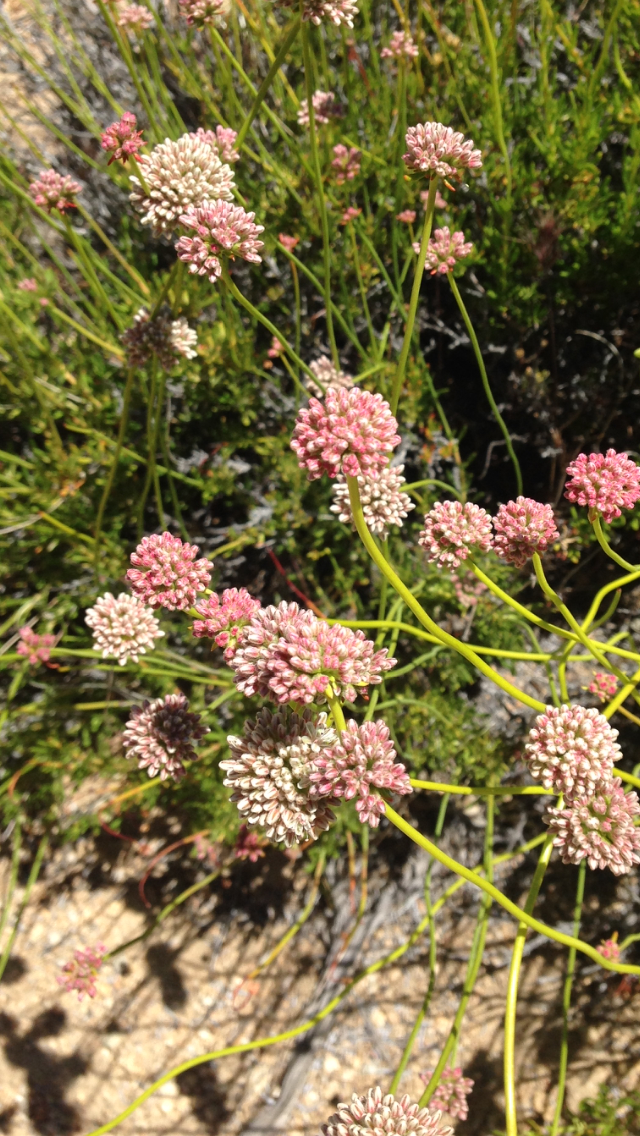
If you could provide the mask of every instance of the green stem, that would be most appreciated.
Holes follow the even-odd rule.
[[[491,27],[483,0],[476,0],[484,34],[489,60],[489,65],[491,80],[491,94],[494,112],[496,136],[501,153],[504,161],[508,204],[511,205],[512,191],[512,176],[511,165],[507,146],[505,141],[500,91],[500,77],[494,39]]]
[[[239,152],[243,145],[248,131],[286,55],[297,36],[300,28],[300,18],[296,17],[287,31],[279,49],[268,71],[255,96],[254,101],[238,133],[235,147]]]
[[[331,712],[336,729],[341,732],[346,730],[346,723],[341,704],[338,698],[327,693],[327,699]]]
[[[628,572],[633,573],[638,572],[638,566],[632,565],[619,556],[611,547],[607,538],[602,528],[600,515],[595,511],[591,517],[595,534],[598,542],[608,557]]]
[[[370,345],[372,349],[375,347],[375,335],[368,303],[364,281],[362,275],[357,243],[353,224],[349,223],[347,227],[351,241],[358,284],[364,313],[369,333]]]
[[[8,961],[17,935],[20,928],[20,921],[28,902],[32,889],[37,880],[48,841],[46,833],[41,839],[27,882],[10,937],[0,960],[0,980],[1,980]]]
[[[0,939],[2,937],[9,915],[18,875],[19,868],[20,854],[22,843],[22,831],[19,817],[16,818],[13,837],[12,858],[10,872],[0,920]]]
[[[446,783],[434,782],[410,778],[411,787],[430,791],[466,795],[485,796],[490,797],[502,795],[506,796],[519,795],[556,795],[554,791],[537,786],[467,786],[453,785]]]
[[[402,348],[393,384],[390,402],[392,413],[396,413],[405,373],[407,361],[412,339],[425,263],[432,227],[435,205],[438,177],[434,176],[430,179],[428,197],[421,243],[414,275],[413,283]]]
[[[227,267],[223,263],[222,272],[222,279],[233,297],[257,320],[278,339],[296,365],[300,369],[316,383],[318,382],[312,371],[289,345],[284,336],[239,290],[231,278]],[[304,388],[299,388],[305,393]]]
[[[575,948],[571,948],[568,955],[567,968],[563,992],[563,1018],[557,1096],[550,1136],[558,1136],[564,1101],[568,1062],[568,1043],[569,1015],[573,978],[575,969],[576,957]],[[584,859],[579,867],[574,914],[573,934],[577,938],[580,928],[585,886],[586,863]]]
[[[217,868],[203,879],[192,885],[176,897],[162,909],[156,918],[145,931],[132,939],[121,944],[106,954],[104,959],[112,959],[133,945],[149,938],[153,932],[172,912],[176,908],[193,895],[205,887],[220,875],[221,868]]]
[[[96,562],[98,557],[100,538],[105,509],[110,495],[119,462],[128,420],[134,373],[134,369],[129,368],[123,398],[123,403],[115,449],[108,476],[99,505],[94,533],[95,537],[95,546]]]
[[[78,212],[90,226],[109,251],[138,287],[145,297],[150,296],[150,290],[148,285],[136,270],[129,264],[125,258],[111,241],[101,227],[94,219],[84,208],[79,201],[76,206]]]

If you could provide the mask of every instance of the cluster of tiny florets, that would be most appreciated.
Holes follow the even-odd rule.
[[[452,1127],[440,1125],[441,1112],[421,1107],[412,1101],[407,1094],[397,1101],[392,1094],[384,1095],[379,1086],[362,1096],[354,1094],[350,1102],[339,1102],[337,1110],[321,1128],[322,1136],[452,1136]]]
[[[405,766],[397,762],[397,754],[388,728],[384,722],[365,722],[359,725],[352,719],[347,722],[346,730],[341,731],[337,742],[315,758],[309,773],[313,795],[337,799],[354,800],[360,821],[376,828],[384,811],[384,802],[378,793],[372,792],[372,787],[400,794],[410,794],[412,790]]]
[[[150,155],[141,155],[138,166],[145,186],[135,175],[130,178],[133,188],[129,198],[140,215],[142,223],[151,225],[155,236],[170,235],[176,228],[183,213],[206,202],[210,204],[219,199],[231,201],[234,182],[231,167],[221,162],[217,148],[196,135],[187,133],[175,141],[167,139],[153,149]]]
[[[566,807],[549,807],[544,817],[564,863],[578,865],[585,858],[590,868],[610,869],[615,875],[625,874],[640,862],[640,830],[634,826],[634,818],[640,815],[640,803],[635,792],[625,793],[619,778],[612,777],[601,784],[592,793],[572,796]]]
[[[242,824],[239,830],[238,835],[233,850],[233,855],[235,859],[245,860],[247,859],[252,863],[256,863],[260,858],[264,858],[265,854],[263,846],[265,842],[258,834],[249,830],[246,824]]]
[[[464,1077],[462,1069],[458,1067],[453,1068],[448,1067],[442,1073],[437,1087],[431,1098],[431,1104],[445,1112],[454,1119],[467,1120],[469,1110],[467,1097],[471,1092],[475,1082],[470,1078]],[[428,1083],[432,1075],[430,1071],[420,1075],[422,1080]]]
[[[410,33],[405,31],[396,31],[392,36],[388,46],[382,49],[380,53],[380,58],[390,58],[399,59],[404,57],[413,58],[418,58],[419,50]]]
[[[362,209],[350,206],[343,213],[340,220],[340,224],[344,226],[357,219],[357,217],[361,215]]]
[[[245,588],[224,590],[221,597],[215,594],[197,604],[197,611],[202,618],[194,621],[193,628],[194,636],[201,638],[205,637],[213,639],[218,647],[223,648],[225,661],[231,663],[238,647],[243,643],[245,629],[261,606],[260,601],[251,596]]]
[[[403,475],[404,465],[394,467],[386,467],[372,474],[358,476],[360,499],[365,521],[370,531],[385,540],[391,525],[401,526],[404,519],[415,506],[408,495],[400,490],[405,483]],[[330,507],[330,511],[338,515],[340,522],[353,524],[348,485],[340,475],[332,487],[334,502]]]
[[[340,117],[344,110],[338,101],[334,92],[325,92],[317,90],[312,97],[312,102],[314,114],[314,121],[316,125],[328,124],[332,117]],[[308,126],[310,122],[308,100],[302,99],[297,116],[298,123],[303,126]]]
[[[311,762],[338,740],[335,731],[327,726],[327,714],[314,715],[309,709],[297,714],[287,709],[274,713],[263,707],[254,722],[245,722],[243,737],[229,736],[230,757],[219,764],[227,774],[224,784],[233,790],[231,798],[248,824],[260,826],[271,840],[283,842],[289,846],[316,837],[330,826],[333,814],[326,800],[310,799],[308,775]]]
[[[352,29],[354,19],[358,11],[357,0],[303,0],[302,11],[302,20],[311,22],[317,26],[324,22],[329,22],[337,26],[344,25]],[[297,0],[277,0],[279,6],[290,7],[298,7]]]
[[[425,263],[425,267],[433,274],[445,275],[453,270],[458,261],[469,256],[473,250],[473,243],[464,241],[464,233],[460,231],[450,232],[449,228],[447,226],[435,230],[434,236],[429,240]],[[420,244],[416,242],[418,247],[415,251],[419,252]]]
[[[332,168],[336,171],[335,176],[335,180],[336,184],[341,185],[347,180],[353,180],[360,171],[361,166],[362,154],[359,150],[353,147],[347,147],[342,144],[338,144],[333,147],[334,158],[331,163]]]
[[[111,165],[114,161],[119,160],[125,164],[129,157],[135,157],[143,144],[142,131],[136,130],[137,122],[136,115],[130,112],[124,112],[120,120],[111,124],[101,135],[101,148],[111,154],[108,164]]]
[[[325,356],[320,356],[309,364],[310,369],[322,385],[324,390],[309,377],[306,378],[306,386],[310,393],[320,399],[324,397],[324,393],[331,387],[349,389],[354,386],[354,380],[352,375],[337,369],[331,360]]]
[[[185,774],[184,762],[196,759],[198,755],[193,747],[209,730],[200,720],[200,715],[189,711],[189,702],[184,694],[180,693],[149,701],[145,700],[141,707],[134,707],[123,734],[123,742],[126,758],[137,757],[139,769],[147,769],[150,777],[160,776],[163,781],[169,778],[180,780]]]
[[[78,1000],[81,1001],[86,993],[92,999],[96,994],[96,980],[104,960],[106,949],[103,944],[99,943],[94,946],[88,947],[84,950],[75,950],[73,959],[64,965],[62,974],[58,976],[57,981],[67,992],[78,991]]]
[[[631,509],[640,497],[640,467],[623,453],[610,449],[604,455],[599,453],[581,454],[567,466],[568,479],[564,495],[570,501],[598,511],[607,523],[621,515],[622,508]]]
[[[225,18],[229,13],[231,5],[230,0],[179,0],[180,10],[189,26],[195,26],[200,28],[211,25],[216,26],[224,23]]]
[[[25,626],[19,629],[20,640],[17,645],[16,650],[18,654],[26,658],[29,664],[33,666],[49,662],[51,649],[56,644],[56,636],[52,634],[39,634],[33,631],[31,627]]]
[[[195,236],[181,236],[176,244],[176,251],[179,259],[187,263],[191,274],[206,275],[213,284],[222,274],[221,257],[240,257],[252,263],[261,263],[259,252],[264,243],[257,238],[265,227],[254,223],[255,213],[246,211],[241,207],[222,200],[208,202],[181,215],[179,222]]]
[[[409,169],[451,178],[464,169],[479,169],[482,165],[481,151],[473,148],[473,141],[464,139],[462,134],[438,122],[427,122],[409,128],[406,135],[407,151],[402,158]]]
[[[32,292],[37,291],[38,285],[35,278],[24,278],[18,282],[16,286],[18,290]]]
[[[618,932],[614,932],[614,935],[609,939],[601,941],[598,948],[600,954],[605,958],[615,961],[619,960],[621,953],[621,949],[617,940],[618,936]]]
[[[75,196],[81,191],[81,185],[68,175],[61,175],[52,169],[40,171],[39,175],[29,186],[29,192],[35,203],[49,213],[54,209],[62,212],[75,206]]]
[[[169,370],[175,366],[181,357],[189,359],[195,358],[198,340],[196,331],[190,328],[184,316],[173,320],[170,308],[164,304],[152,319],[146,308],[141,308],[135,315],[133,324],[122,334],[121,339],[127,351],[127,362],[130,367],[143,367],[155,354],[162,369]]]
[[[153,607],[164,607],[170,610],[186,610],[194,604],[198,593],[204,591],[210,584],[212,565],[206,558],[199,558],[199,547],[187,543],[169,533],[165,532],[144,537],[131,556],[131,563],[135,566],[126,573],[126,579],[139,599]]]
[[[222,162],[233,164],[239,160],[240,154],[235,148],[238,135],[235,130],[218,125],[214,130],[206,130],[201,127],[195,132],[195,137],[207,143],[216,150]]]
[[[537,716],[524,749],[524,756],[532,777],[541,780],[544,787],[566,794],[593,792],[595,786],[610,778],[616,761],[621,757],[621,750],[617,740],[618,732],[610,726],[606,718],[594,708],[586,708],[580,705],[564,705],[560,707],[548,706],[543,714]]]
[[[520,568],[536,553],[542,553],[546,551],[550,543],[560,538],[551,506],[520,496],[515,500],[500,506],[493,522],[495,533],[493,547],[498,556]]]
[[[602,703],[613,698],[616,693],[618,684],[618,679],[614,675],[602,672],[596,672],[592,680],[587,689],[591,693],[597,696]]]
[[[388,455],[400,441],[396,421],[388,404],[380,394],[373,394],[356,387],[349,389],[330,387],[323,402],[312,397],[308,407],[300,410],[295,424],[291,445],[301,468],[306,468],[310,480],[318,478],[324,473],[334,479],[340,472],[352,476],[372,472],[387,465]]]
[[[486,510],[475,504],[446,501],[436,503],[425,516],[425,525],[419,536],[419,544],[426,549],[429,561],[437,564],[441,567],[454,568],[476,552],[485,552],[490,549],[492,542],[491,519]]]
[[[139,656],[154,648],[156,638],[165,636],[151,609],[134,596],[124,593],[116,597],[108,592],[96,601],[95,605],[85,612],[85,622],[92,630],[95,650],[100,651],[103,657],[112,657],[117,659],[121,666],[130,661],[137,663]]]
[[[396,215],[396,220],[409,225],[413,224],[416,218],[416,211],[411,209],[405,209]],[[420,247],[418,242],[418,252]]]
[[[118,26],[130,29],[134,34],[138,35],[149,29],[154,24],[154,17],[152,12],[142,5],[133,4],[127,6],[121,10],[117,22]]]

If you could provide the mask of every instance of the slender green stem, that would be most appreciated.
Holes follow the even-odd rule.
[[[10,937],[0,960],[0,980],[1,980],[11,953],[16,937],[20,928],[20,922],[34,886],[37,880],[48,843],[48,837],[46,833],[41,839],[31,869]]]
[[[413,283],[403,342],[395,377],[394,378],[390,403],[392,414],[396,413],[405,373],[407,361],[412,340],[426,258],[432,227],[435,205],[438,177],[434,176],[430,180],[427,204],[420,248],[414,275]]]
[[[115,450],[99,506],[94,533],[95,537],[95,552],[97,561],[99,550],[99,546],[103,520],[106,507],[112,488],[120,458],[129,415],[129,411],[134,377],[134,371],[131,367],[128,371],[123,398],[123,402]]]
[[[311,282],[320,296],[324,296],[323,286],[305,262],[296,257],[292,252],[284,247],[281,243],[277,242],[278,249],[283,252],[290,262],[293,270],[294,267],[303,273]],[[353,333],[336,304],[332,300],[331,307],[333,316],[345,335],[356,349],[362,359],[366,359],[365,349]]]
[[[20,854],[22,843],[22,831],[20,819],[16,818],[13,836],[12,857],[10,872],[7,886],[7,890],[3,902],[2,914],[0,918],[0,941],[10,913],[11,905],[19,871]]]
[[[558,1136],[561,1120],[565,1093],[568,1063],[568,1046],[569,1016],[572,988],[576,959],[576,949],[571,947],[568,954],[567,967],[563,991],[563,1019],[558,1082],[556,1103],[550,1136]],[[579,865],[574,912],[573,937],[579,936],[584,896],[586,871],[586,859]]]
[[[341,732],[346,729],[346,723],[341,704],[338,698],[328,694],[327,699],[336,728]]]
[[[507,145],[505,140],[500,92],[500,76],[493,34],[485,6],[482,0],[475,0],[478,10],[483,29],[488,56],[491,81],[491,94],[494,113],[496,137],[500,151],[502,155],[505,169],[507,203],[511,205],[512,191],[512,176],[511,165]]]
[[[187,888],[162,909],[154,921],[139,935],[121,944],[106,954],[104,959],[110,959],[114,958],[136,943],[144,941],[150,937],[155,929],[178,907],[194,894],[203,889],[220,875],[221,870],[220,866],[204,878]]]
[[[369,333],[370,346],[373,349],[375,345],[375,334],[367,299],[366,290],[362,274],[355,231],[352,223],[349,223],[347,227],[350,237],[354,259],[354,262],[363,309]]]
[[[239,290],[231,278],[227,268],[223,264],[222,278],[231,295],[257,320],[279,340],[297,367],[313,379],[317,383],[317,378],[310,369],[290,346],[284,336]],[[304,394],[304,388],[300,387]]]
[[[288,29],[272,63],[256,94],[252,105],[241,127],[234,147],[240,152],[248,131],[273,81],[283,62],[286,55],[297,36],[300,28],[300,17],[296,17]]]
[[[78,213],[82,216],[121,266],[128,274],[146,298],[150,295],[150,290],[148,285],[136,270],[128,263],[126,259],[111,241],[101,227],[94,219],[84,208],[79,201],[77,207]]]
[[[455,794],[494,797],[492,796],[556,795],[553,790],[535,786],[467,786],[453,785],[446,783],[434,782],[410,778],[411,787],[436,792],[451,793]]]
[[[596,512],[590,513],[590,515],[597,540],[607,556],[622,568],[631,573],[638,572],[638,566],[632,565],[619,556],[611,547],[602,527],[600,515]]]

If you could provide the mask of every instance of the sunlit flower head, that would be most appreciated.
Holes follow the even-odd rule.
[[[317,90],[312,97],[315,125],[327,125],[332,117],[340,117],[343,113],[343,109],[338,101],[334,92],[325,92]],[[308,126],[310,122],[309,116],[308,99],[302,99],[297,116],[298,123],[303,126]]]
[[[408,169],[445,177],[458,176],[463,169],[479,169],[482,165],[481,150],[474,149],[472,140],[465,140],[462,134],[438,122],[427,122],[409,128],[406,135],[407,152],[402,157]]]
[[[251,596],[245,588],[224,590],[221,597],[214,593],[198,603],[196,609],[202,618],[195,620],[193,626],[193,635],[198,638],[208,637],[214,640],[217,646],[223,649],[225,661],[231,663],[239,646],[243,643],[245,630],[255,614],[261,607],[260,601]]]
[[[186,133],[176,141],[167,140],[154,147],[150,155],[142,155],[139,160],[139,170],[145,186],[134,174],[130,178],[133,189],[129,199],[141,216],[141,223],[151,225],[155,236],[172,234],[184,213],[205,203],[210,207],[220,199],[230,202],[234,185],[233,173],[230,166],[221,162],[217,148],[193,134]]]
[[[416,210],[407,209],[402,211],[396,215],[396,220],[408,224],[413,224],[416,218]]]
[[[401,440],[397,432],[397,423],[388,404],[379,393],[372,394],[357,387],[349,389],[330,387],[324,400],[311,399],[308,407],[299,410],[291,443],[301,468],[306,468],[310,481],[325,474],[334,479],[340,472],[352,476],[371,472],[388,464],[388,455]]]
[[[614,931],[614,934],[611,938],[600,942],[598,948],[600,954],[605,958],[614,961],[618,961],[621,954],[621,949],[617,940],[618,938],[618,933]]]
[[[337,369],[331,360],[325,356],[321,356],[309,363],[310,369],[322,385],[322,388],[309,377],[304,380],[309,393],[321,399],[330,387],[350,389],[354,386],[354,380],[352,375]]]
[[[39,175],[29,186],[29,192],[35,203],[49,213],[54,209],[62,212],[75,206],[75,196],[81,191],[81,185],[68,175],[61,175],[52,169],[40,171]]]
[[[398,1100],[391,1094],[384,1095],[379,1086],[368,1090],[367,1094],[360,1096],[353,1094],[350,1102],[339,1102],[337,1110],[321,1128],[322,1136],[452,1136],[452,1127],[441,1125],[441,1111],[418,1107],[407,1094]]]
[[[360,171],[361,166],[362,154],[358,149],[351,147],[347,147],[341,144],[337,144],[333,148],[334,157],[331,163],[332,168],[336,171],[335,176],[335,180],[336,184],[341,185],[347,180],[353,180]]]
[[[560,539],[552,507],[519,495],[516,500],[500,506],[493,522],[495,533],[493,547],[498,556],[519,568],[523,567],[534,553],[544,553],[551,542]]]
[[[133,567],[127,571],[126,578],[135,594],[145,603],[152,607],[164,607],[170,610],[186,610],[194,604],[198,593],[204,591],[210,583],[212,566],[208,559],[200,558],[200,551],[196,545],[191,545],[167,532],[144,537],[130,557]]]
[[[126,758],[137,758],[139,769],[147,769],[149,777],[160,776],[161,780],[172,779],[178,781],[185,775],[184,763],[198,758],[194,746],[210,729],[201,723],[200,715],[189,711],[189,702],[184,694],[179,693],[148,701],[133,708],[123,734],[123,743]]]
[[[180,224],[192,232],[195,236],[181,236],[175,245],[178,258],[188,264],[190,273],[207,276],[213,284],[222,272],[222,259],[239,257],[255,264],[262,262],[258,251],[263,248],[263,242],[257,238],[264,230],[264,226],[254,224],[255,214],[226,201],[220,200],[191,209],[180,217]]]
[[[458,262],[471,254],[474,246],[471,242],[465,242],[463,231],[450,232],[447,226],[435,230],[434,235],[429,241],[425,262],[425,268],[431,271],[432,275],[438,274],[445,275],[453,270]],[[420,246],[418,242],[417,247],[418,253]]]
[[[361,503],[366,524],[370,531],[384,540],[387,536],[390,526],[401,526],[405,517],[415,507],[408,494],[404,493],[401,488],[405,483],[403,475],[404,465],[393,467],[385,467],[371,474],[358,476]],[[329,510],[338,515],[340,521],[349,524],[353,523],[348,486],[343,477],[339,476],[333,483],[332,490],[334,500]]]
[[[348,207],[344,212],[340,220],[340,225],[345,225],[354,220],[361,215],[362,211],[360,208],[352,207]]]
[[[473,1080],[464,1076],[461,1067],[452,1068],[448,1067],[443,1070],[439,1083],[429,1103],[434,1107],[440,1109],[454,1119],[467,1120],[469,1110],[467,1099],[473,1088],[474,1084]],[[426,1084],[430,1080],[431,1072],[419,1075]]]
[[[587,689],[591,693],[597,696],[601,702],[606,702],[613,698],[616,693],[618,685],[618,680],[615,675],[597,671]]]
[[[342,25],[351,28],[358,11],[357,0],[303,0],[302,13],[303,20],[309,21],[318,26],[322,23],[331,23],[336,26]],[[298,7],[296,0],[278,0],[279,6],[290,7]]]
[[[108,592],[97,599],[96,603],[85,612],[85,623],[92,629],[95,650],[99,651],[103,657],[112,657],[117,659],[120,665],[125,665],[128,661],[137,662],[139,657],[155,647],[155,639],[165,636],[151,609],[134,596],[124,593],[116,597]]]
[[[482,507],[468,502],[463,505],[457,501],[436,502],[431,510],[425,515],[425,525],[419,537],[419,544],[427,550],[429,562],[437,563],[439,567],[456,568],[463,561],[478,552],[487,552],[492,545],[491,517]]]
[[[564,494],[569,501],[598,511],[607,523],[620,516],[623,508],[631,510],[640,497],[640,467],[623,453],[610,449],[605,453],[581,454],[567,466],[567,481]]]
[[[594,708],[587,708],[577,705],[548,706],[543,714],[537,716],[524,749],[524,757],[532,776],[540,780],[545,787],[564,793],[592,793],[599,784],[611,776],[614,765],[623,756],[617,740],[618,731],[611,727],[607,719]]]
[[[202,27],[224,25],[225,17],[229,14],[231,7],[231,0],[179,0],[180,10],[189,26]]]
[[[101,135],[101,148],[111,154],[108,164],[111,165],[114,161],[119,160],[126,164],[129,157],[135,157],[144,144],[142,136],[143,132],[136,129],[137,123],[136,115],[130,112],[124,112],[120,120],[111,124]]]
[[[33,666],[49,662],[51,649],[56,644],[56,636],[52,634],[36,634],[29,625],[19,629],[20,640],[16,648],[17,653],[27,659],[28,663]]]
[[[82,1001],[85,994],[91,998],[95,997],[97,991],[96,980],[103,963],[106,950],[104,944],[99,943],[82,950],[76,950],[72,960],[64,965],[62,974],[58,976],[57,981],[67,992],[78,991],[78,1001]]]
[[[406,768],[397,761],[397,754],[388,728],[384,722],[365,722],[359,725],[351,718],[345,730],[340,732],[338,740],[324,752],[316,756],[310,768],[309,777],[313,793],[321,797],[349,800],[354,800],[360,821],[376,828],[384,811],[384,800],[373,789],[384,789],[397,794],[410,794],[412,790]]]
[[[612,778],[608,781],[601,781],[591,795],[574,795],[563,808],[550,807],[543,817],[554,837],[554,844],[558,849],[564,863],[578,865],[585,859],[591,869],[609,869],[617,876],[629,872],[640,860],[640,829],[635,827],[634,820],[640,813],[640,803],[634,790],[625,794],[620,779]]]
[[[153,14],[149,9],[142,5],[133,4],[125,7],[120,11],[117,22],[118,26],[126,28],[135,35],[140,35],[154,24],[154,18]]]
[[[380,58],[387,58],[400,59],[404,57],[409,58],[418,58],[419,50],[410,33],[403,31],[396,31],[392,36],[388,46],[382,49],[380,53]]]
[[[235,147],[238,135],[235,130],[218,125],[214,130],[206,130],[200,127],[193,135],[211,146],[216,150],[222,162],[232,164],[238,161],[240,156]]]

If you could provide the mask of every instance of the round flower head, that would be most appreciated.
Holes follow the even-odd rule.
[[[331,163],[332,168],[336,171],[335,178],[336,184],[341,185],[347,180],[353,180],[360,171],[362,155],[358,149],[352,147],[348,148],[342,144],[338,144],[333,147],[334,158]]]
[[[237,162],[240,156],[235,147],[237,132],[230,128],[225,128],[219,125],[213,130],[207,130],[199,127],[193,136],[213,147],[218,154],[222,162],[233,163]]]
[[[64,965],[62,974],[57,979],[59,985],[63,986],[67,992],[78,991],[78,1001],[82,1001],[85,994],[92,998],[96,996],[96,978],[104,960],[106,949],[103,944],[99,943],[92,947],[88,947],[84,950],[75,950],[73,959]]]
[[[411,58],[417,58],[419,53],[418,47],[413,40],[410,32],[400,31],[396,31],[392,36],[388,46],[382,49],[380,53],[380,58],[389,58],[400,59],[404,57]]]
[[[462,504],[455,500],[436,503],[425,516],[425,526],[419,537],[419,544],[427,550],[429,561],[435,563],[440,567],[454,568],[476,552],[487,552],[492,545],[491,519],[487,511],[473,503]]]
[[[169,235],[176,229],[181,214],[206,202],[210,205],[219,199],[231,201],[234,182],[231,167],[221,162],[217,149],[194,134],[186,133],[176,141],[167,140],[153,148],[151,155],[142,155],[139,160],[140,171],[147,189],[135,175],[129,179],[134,187],[129,199],[140,214],[142,224],[152,225],[154,236]]]
[[[431,1104],[445,1112],[454,1119],[466,1120],[469,1112],[467,1097],[471,1093],[474,1083],[472,1079],[464,1077],[460,1067],[452,1068],[448,1067],[443,1071],[438,1085],[431,1099]],[[430,1080],[431,1072],[419,1075],[426,1084]]]
[[[324,473],[334,479],[341,470],[346,475],[355,476],[372,472],[388,464],[388,455],[401,440],[397,432],[397,423],[388,404],[381,396],[355,387],[351,389],[329,388],[324,402],[311,398],[308,408],[299,410],[290,447],[297,455],[300,468],[307,468],[309,480],[317,479]]]
[[[300,238],[295,236],[279,233],[278,237],[279,241],[287,251],[292,252],[296,248],[300,241]]]
[[[413,224],[416,218],[416,210],[407,209],[402,211],[396,215],[396,220],[408,224]]]
[[[230,0],[179,0],[180,10],[188,25],[200,28],[211,25],[215,26],[223,24],[231,8]]]
[[[141,707],[134,707],[123,734],[124,756],[137,758],[139,769],[147,769],[150,777],[160,776],[162,780],[172,778],[177,781],[185,775],[184,762],[194,760],[198,756],[192,745],[209,732],[209,728],[201,724],[200,715],[188,711],[189,703],[184,694],[180,693],[149,701],[145,700]]]
[[[595,673],[592,681],[588,687],[588,691],[598,697],[601,703],[608,701],[614,697],[617,691],[618,683],[616,676],[602,672]]]
[[[37,281],[33,278],[24,278],[18,282],[16,286],[18,290],[24,291],[33,292],[37,291],[38,286]]]
[[[516,500],[500,506],[493,522],[495,533],[493,547],[498,556],[521,569],[534,553],[544,553],[552,541],[559,539],[559,533],[556,525],[552,507],[547,504],[542,504],[532,499],[519,496]]]
[[[26,658],[31,666],[49,662],[51,648],[56,644],[56,636],[51,634],[36,634],[28,625],[19,629],[20,641],[17,645],[16,650],[18,654]]]
[[[129,157],[135,157],[143,145],[142,131],[136,131],[137,121],[135,114],[128,112],[124,112],[120,120],[110,125],[101,135],[101,148],[111,154],[108,166],[118,159],[125,164]]]
[[[312,97],[312,102],[314,113],[314,120],[316,125],[328,124],[332,117],[340,117],[344,111],[338,102],[334,92],[325,92],[317,90]],[[310,124],[308,100],[303,98],[298,111],[297,118],[299,125],[306,126]]]
[[[154,24],[154,17],[151,11],[142,5],[135,4],[124,7],[120,12],[117,22],[118,26],[128,28],[135,35],[140,35]]]
[[[323,387],[324,391],[310,378],[306,377],[306,386],[310,393],[320,399],[330,387],[350,389],[354,386],[353,376],[336,368],[331,360],[325,356],[321,356],[309,364],[311,370]]]
[[[372,474],[358,476],[361,503],[366,524],[370,531],[385,540],[391,525],[401,526],[405,517],[415,507],[409,496],[401,491],[401,487],[405,482],[403,475],[404,465],[394,467],[386,467]],[[332,489],[334,502],[330,507],[331,512],[338,514],[339,520],[344,523],[353,523],[348,486],[343,478],[339,477],[334,483]]]
[[[260,858],[264,858],[265,854],[263,847],[264,841],[255,833],[250,831],[245,824],[241,824],[233,851],[234,859],[247,860],[255,864]]]
[[[407,152],[402,157],[408,169],[439,175],[444,178],[458,176],[463,169],[478,169],[482,167],[482,158],[481,151],[473,148],[473,141],[464,139],[462,134],[438,122],[427,122],[409,128],[406,135]]]
[[[130,661],[137,663],[139,656],[154,648],[154,639],[165,636],[157,620],[150,609],[134,596],[124,593],[116,598],[109,592],[97,599],[94,606],[88,609],[85,614],[85,623],[93,630],[94,649],[101,652],[103,657],[115,657],[121,666]]]
[[[176,251],[180,260],[189,264],[189,273],[207,276],[213,284],[222,272],[221,257],[240,257],[252,263],[261,263],[261,258],[257,251],[263,247],[263,242],[256,238],[265,228],[254,223],[255,213],[245,211],[242,207],[233,205],[226,201],[219,200],[214,202],[206,202],[200,207],[191,209],[180,217],[180,224],[197,234],[192,237],[182,235],[176,244]]]
[[[171,309],[166,305],[162,305],[155,317],[151,318],[146,308],[141,308],[135,315],[133,325],[122,334],[121,339],[126,348],[128,366],[137,368],[143,366],[155,355],[162,369],[169,371],[178,363],[180,356],[189,359],[196,358],[197,334],[188,324],[184,317],[175,320],[171,318]]]
[[[621,953],[621,949],[618,943],[618,933],[614,932],[612,938],[600,942],[598,949],[600,954],[606,958],[615,961],[619,960]]]
[[[170,610],[186,610],[195,603],[197,593],[205,590],[210,583],[212,567],[209,561],[199,557],[199,547],[184,542],[179,538],[165,532],[143,538],[130,559],[134,567],[127,571],[126,579],[137,597],[152,607],[164,607]]]
[[[354,207],[348,207],[342,215],[339,223],[344,226],[355,220],[362,213],[361,209]]]
[[[328,727],[326,714],[313,715],[309,709],[300,714],[285,710],[273,713],[265,707],[258,714],[255,722],[245,722],[244,737],[229,736],[230,758],[219,763],[227,775],[223,784],[233,789],[231,798],[248,824],[257,825],[264,829],[268,838],[290,846],[316,837],[329,826],[334,818],[327,802],[309,799],[308,772],[313,760],[336,741],[337,736],[334,730]]]
[[[194,621],[193,628],[194,636],[212,638],[219,647],[223,648],[225,661],[231,663],[238,647],[244,641],[244,630],[261,606],[260,601],[251,596],[245,588],[239,589],[232,588],[223,591],[221,599],[216,593],[200,602],[196,608],[202,619]]]
[[[581,454],[567,466],[568,479],[564,494],[569,501],[597,510],[607,523],[620,516],[622,508],[631,509],[640,497],[640,467],[623,453],[610,449],[604,455],[599,453]]]
[[[563,863],[576,865],[586,858],[589,868],[609,868],[616,876],[628,873],[636,863],[640,863],[640,830],[634,826],[634,817],[640,816],[640,803],[635,792],[624,793],[620,779],[613,778],[601,782],[593,794],[573,795],[564,808],[548,808],[544,818],[555,838],[553,843],[559,850]]]
[[[302,19],[311,22],[317,26],[324,22],[330,22],[337,26],[344,25],[352,29],[354,19],[358,11],[357,0],[303,0]],[[278,6],[289,7],[299,7],[295,0],[277,0]]]
[[[384,1095],[379,1086],[364,1095],[353,1094],[350,1102],[337,1104],[337,1110],[321,1128],[322,1136],[451,1136],[453,1128],[440,1124],[441,1113],[411,1102],[407,1094],[397,1101],[392,1094]]]
[[[81,191],[81,185],[68,175],[61,175],[52,169],[40,171],[38,176],[29,186],[29,192],[35,203],[49,213],[54,209],[62,212],[75,206],[74,198]]]
[[[425,262],[425,267],[433,274],[445,275],[452,271],[458,261],[469,256],[472,252],[474,247],[472,243],[464,241],[464,233],[460,231],[450,233],[449,228],[445,227],[435,230],[434,235],[429,241]],[[418,243],[418,252],[420,247]]]
[[[606,718],[595,709],[576,705],[564,705],[559,708],[548,706],[545,713],[537,716],[524,749],[524,756],[532,777],[542,781],[543,787],[567,794],[592,794],[599,783],[610,778],[615,762],[623,755],[617,742],[618,732],[612,728]]]
[[[410,794],[412,790],[407,772],[404,766],[396,761],[397,755],[388,727],[382,722],[364,722],[360,726],[351,718],[335,744],[314,759],[309,774],[313,795],[349,800],[354,799],[360,821],[377,828],[380,816],[384,814],[384,801],[378,794],[371,791],[373,787],[401,794]]]

